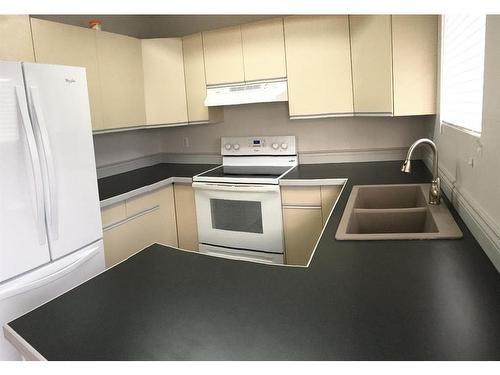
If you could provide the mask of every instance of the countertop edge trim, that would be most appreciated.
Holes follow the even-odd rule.
[[[46,358],[44,357],[35,349],[22,337],[11,327],[6,323],[3,328],[5,338],[17,349],[25,360],[32,361],[46,361]]]
[[[329,185],[342,185],[347,182],[347,178],[331,178],[319,179],[279,179],[279,186],[308,186]]]
[[[141,194],[147,193],[160,188],[166,186],[170,185],[174,183],[181,183],[192,184],[192,177],[170,177],[169,178],[159,181],[155,183],[138,188],[125,193],[114,196],[100,201],[100,207],[104,208],[123,201],[131,198]]]

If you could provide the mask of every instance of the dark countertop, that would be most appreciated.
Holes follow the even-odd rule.
[[[154,245],[60,297],[8,324],[48,360],[405,360],[500,360],[500,276],[460,218],[452,211],[465,237],[459,240],[370,241],[335,241],[335,233],[353,184],[429,182],[430,174],[421,162],[414,162],[411,175],[399,173],[400,162],[300,165],[286,178],[349,178],[347,184],[327,224],[309,267],[282,267],[218,258]]]
[[[125,193],[147,186],[172,177],[186,177],[191,178],[194,176],[217,166],[209,164],[191,164],[162,163],[151,166],[145,167],[111,176],[98,179],[98,183],[99,197],[101,201]]]

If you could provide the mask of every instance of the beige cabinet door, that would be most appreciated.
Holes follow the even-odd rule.
[[[282,205],[309,206],[314,206],[321,207],[321,195],[320,186],[281,186]]]
[[[189,122],[209,121],[209,113],[208,108],[204,104],[206,96],[206,91],[205,68],[203,56],[203,45],[201,33],[197,33],[182,38],[184,65],[185,84],[186,88],[187,106],[188,118]]]
[[[358,114],[383,114],[392,115],[393,110],[392,75],[391,15],[356,15],[349,17],[350,25],[352,63],[352,70],[354,105],[354,112]]]
[[[340,193],[342,189],[342,185],[321,185],[321,206],[322,210],[323,226],[327,221],[331,211],[335,204]]]
[[[30,17],[27,15],[0,15],[0,60],[11,60],[33,62],[35,61],[34,56],[30,23]]]
[[[432,15],[393,15],[392,19],[393,63],[394,109],[394,116],[436,114],[437,66],[438,30],[438,16]]]
[[[243,52],[244,70],[245,80],[248,81],[281,78],[286,77],[286,68],[284,44],[283,18],[275,18],[241,25],[241,35]]]
[[[216,30],[208,31],[202,33],[203,39],[204,56],[206,77],[206,81],[207,85],[221,84],[239,82],[245,81],[240,25],[237,26],[224,28]]]
[[[159,218],[158,222],[155,226],[154,232],[154,241],[166,245],[177,246],[178,242],[177,237],[177,230],[175,210],[175,206],[173,186],[169,184],[169,186],[144,194],[131,198],[126,201],[126,209],[127,217],[131,217],[158,208],[158,214]]]
[[[106,267],[109,267],[125,259],[136,252],[154,243],[158,243],[169,246],[177,246],[177,231],[173,185],[155,191],[137,196],[103,209],[101,212],[104,229],[104,246]]]
[[[322,216],[321,207],[313,208],[303,208],[283,207],[284,236],[285,240],[285,252],[286,264],[297,265],[307,265],[316,243],[321,233],[322,227]]]
[[[289,102],[289,112],[291,118],[309,117],[323,117],[353,114],[353,105],[351,65],[348,16],[290,16],[284,18],[284,23]]]
[[[103,236],[104,242],[105,264],[108,268],[122,261],[142,249],[158,241],[157,239],[158,231],[158,224],[161,219],[159,208],[157,208],[152,211],[136,216],[116,226],[104,229]]]
[[[141,40],[126,36],[101,31],[96,33],[97,39],[97,49],[101,86],[103,121],[103,128],[116,128],[136,126],[143,126],[146,122],[143,69],[142,63]]]
[[[85,67],[86,73],[92,124],[92,129],[97,130],[102,128],[101,90],[97,56],[96,35],[95,30],[32,18],[31,21],[36,61],[42,63],[66,65]]]
[[[148,125],[166,124],[187,123],[188,119],[186,97],[182,43],[182,39],[178,38],[160,38],[158,39],[144,39],[141,41],[142,45],[142,56],[143,62],[146,117]]]
[[[174,184],[175,205],[177,224],[178,244],[179,248],[198,251],[197,219],[193,186],[186,184],[178,184]]]

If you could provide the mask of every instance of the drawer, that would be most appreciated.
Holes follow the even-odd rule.
[[[282,205],[287,206],[308,206],[321,207],[321,195],[320,186],[282,186],[281,189],[282,201]]]
[[[130,217],[160,205],[160,198],[157,190],[154,192],[149,192],[126,200],[126,211],[127,217]]]
[[[105,227],[123,220],[126,218],[126,211],[125,202],[119,202],[119,203],[106,207],[101,210],[102,226]]]

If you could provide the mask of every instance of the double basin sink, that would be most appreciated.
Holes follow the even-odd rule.
[[[429,205],[428,200],[428,195],[430,184],[402,184],[398,185],[362,185],[353,187],[346,206],[336,234],[336,240],[394,240],[417,239],[448,239],[461,238],[463,235],[443,200],[440,205]]]

